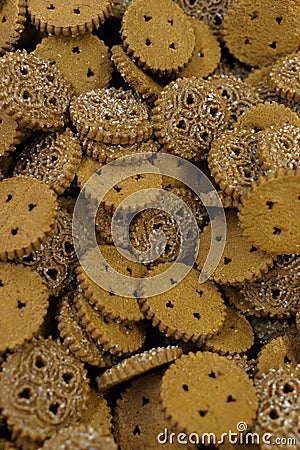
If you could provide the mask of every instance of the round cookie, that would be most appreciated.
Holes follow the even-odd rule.
[[[91,337],[105,350],[118,357],[136,352],[143,346],[146,337],[145,328],[142,323],[126,324],[106,320],[94,307],[90,305],[87,299],[79,292],[74,299],[79,318],[85,327],[86,331],[90,333]]]
[[[60,430],[52,435],[49,440],[45,441],[41,449],[42,450],[64,449],[65,450],[117,450],[117,447],[112,436],[103,436],[100,430],[96,430],[89,426],[81,424],[76,426],[74,425]]]
[[[97,384],[99,390],[106,390],[137,376],[145,373],[153,369],[174,361],[182,355],[182,349],[174,346],[169,346],[167,347],[163,347],[153,348],[142,353],[134,355],[129,358],[123,360],[119,363],[106,370],[103,374],[96,378]]]
[[[300,127],[300,120],[299,116],[289,108],[283,105],[276,102],[266,102],[252,107],[239,117],[237,122],[237,126],[241,128],[246,127],[254,128],[259,131],[263,131],[273,126],[283,126],[287,124]]]
[[[0,8],[1,20],[0,47],[0,54],[2,55],[6,52],[12,50],[14,45],[16,44],[21,35],[24,30],[24,25],[26,21],[26,0],[2,0]]]
[[[300,210],[299,206],[300,198],[300,170],[286,170],[280,169],[274,174],[269,173],[267,176],[260,177],[258,182],[254,183],[250,191],[243,197],[239,215],[240,222],[245,236],[256,246],[260,249],[275,254],[286,254],[299,253],[300,243]],[[259,216],[256,211],[260,212]]]
[[[28,10],[31,21],[33,25],[42,32],[46,32],[49,34],[61,35],[59,34],[76,36],[87,32],[91,32],[94,28],[98,28],[110,16],[111,10],[111,0],[100,0],[96,3],[92,0],[79,1],[59,0],[28,0]]]
[[[157,450],[158,446],[158,441],[154,438],[159,436],[169,425],[159,407],[159,401],[160,385],[162,376],[159,374],[149,374],[151,375],[142,376],[132,383],[126,390],[122,392],[120,397],[117,401],[114,418],[114,426],[116,439],[122,450],[137,450],[145,446],[149,450]],[[172,444],[164,443],[163,448],[169,450],[177,450],[182,449],[182,444],[176,443],[176,439]],[[188,449],[195,448],[190,445]]]
[[[145,99],[150,101],[154,101],[162,90],[162,86],[155,80],[146,72],[135,64],[133,60],[126,54],[122,47],[118,45],[114,45],[111,50],[112,56],[112,60],[118,71],[127,83],[138,93]]]
[[[199,284],[199,272],[193,268],[182,281],[163,294],[140,300],[141,309],[145,315],[147,319],[152,321],[152,326],[158,326],[159,330],[164,333],[168,337],[173,337],[176,339],[181,339],[186,342],[190,341],[197,342],[201,339],[211,336],[220,329],[225,319],[225,307],[223,299],[216,286],[210,282]],[[153,269],[153,273],[156,274],[158,270]]]
[[[72,93],[72,88],[64,79],[58,69],[51,66],[50,62],[45,61],[24,50],[22,51],[18,50],[14,53],[8,53],[0,59],[0,68],[2,74],[0,85],[0,103],[5,112],[18,121],[19,125],[26,128],[49,131],[62,128],[67,120],[67,111]]]
[[[0,302],[2,313],[0,332],[0,353],[4,352],[8,349],[12,350],[18,345],[22,345],[27,340],[31,339],[38,331],[43,322],[47,312],[49,294],[46,287],[43,283],[41,277],[36,273],[20,264],[0,263]]]
[[[82,363],[75,359],[60,342],[49,339],[34,339],[8,357],[0,376],[0,401],[3,414],[12,430],[22,437],[29,438],[35,441],[42,441],[61,428],[70,425],[73,421],[78,421],[86,407],[86,403],[90,388],[88,384],[87,373]]]
[[[49,36],[43,39],[41,43],[37,45],[34,53],[37,57],[48,60],[60,70],[62,74],[72,85],[76,95],[96,89],[101,88],[108,88],[112,75],[113,70],[109,55],[109,51],[104,42],[90,33],[75,37],[61,36]]]
[[[195,48],[191,59],[184,69],[182,69],[179,74],[180,77],[190,77],[194,76],[199,77],[206,77],[214,72],[221,58],[221,51],[219,43],[209,26],[196,19],[191,18],[191,22],[194,29],[195,37]]]
[[[164,374],[162,379],[160,397],[165,416],[172,426],[187,433],[196,433],[201,436],[205,433],[214,433],[218,440],[223,432],[236,429],[236,424],[242,419],[250,427],[256,415],[257,403],[255,389],[252,382],[248,377],[244,370],[233,361],[221,356],[207,352],[198,352],[184,355],[168,368]]]
[[[299,5],[292,0],[266,0],[262,2],[258,0],[238,0],[228,12],[224,19],[222,32],[226,45],[231,53],[241,61],[253,66],[265,66],[273,62],[279,57],[297,50],[299,46],[300,34],[300,24],[299,20],[300,14]]]
[[[260,377],[271,369],[278,370],[281,366],[283,367],[287,364],[296,364],[300,362],[300,354],[298,346],[299,346],[299,338],[294,340],[290,336],[285,334],[276,338],[265,344],[259,353],[257,358],[256,369],[256,377]]]
[[[115,19],[120,20],[121,20],[127,8],[131,2],[133,0],[112,0],[112,15]]]
[[[89,397],[87,401],[87,409],[84,411],[80,422],[86,425],[90,426],[96,430],[101,430],[101,434],[110,436],[112,433],[112,412],[110,407],[102,392],[99,391],[92,387],[90,391]]]
[[[195,45],[195,37],[193,28],[190,21],[184,14],[182,10],[171,0],[166,0],[162,3],[155,0],[148,0],[146,4],[143,0],[136,0],[129,5],[123,17],[121,31],[123,44],[128,54],[140,65],[144,68],[154,73],[170,75],[182,68],[187,64],[192,55]]]
[[[20,175],[37,179],[47,184],[55,191],[57,195],[61,195],[71,183],[80,164],[82,153],[80,142],[73,132],[68,128],[63,131],[58,131],[51,134],[43,135],[32,139],[28,145],[26,145],[19,155],[13,173],[14,177]]]
[[[204,159],[214,137],[224,131],[228,123],[229,119],[225,102],[211,82],[194,77],[189,78],[180,78],[170,83],[161,93],[155,103],[155,107],[153,111],[153,122],[154,132],[160,143],[164,145],[166,151],[187,159],[196,161],[200,159]]]
[[[0,129],[1,143],[0,156],[1,158],[9,153],[14,151],[17,145],[22,141],[23,135],[22,131],[19,129],[17,121],[12,117],[8,115],[4,110],[0,110]]]
[[[152,133],[152,125],[149,119],[148,108],[141,101],[139,96],[129,91],[125,91],[121,88],[117,89],[113,87],[108,89],[99,89],[83,94],[72,100],[70,107],[70,114],[71,120],[83,137],[86,136],[91,139],[109,144],[132,144],[136,142],[146,141]]]
[[[235,210],[229,210],[226,214],[227,233],[225,246],[222,258],[211,277],[216,283],[234,285],[245,281],[261,277],[273,263],[273,257],[253,246],[246,237],[242,233]],[[197,264],[200,271],[203,267],[211,244],[211,225],[207,225],[200,237],[200,243]]]
[[[17,257],[21,257],[25,255],[29,255],[34,248],[38,249],[52,232],[55,223],[56,211],[56,196],[50,188],[43,182],[33,179],[21,177],[5,179],[0,182],[0,196],[2,200],[0,226],[1,231],[0,240],[0,259],[5,261]]]
[[[270,82],[272,87],[280,97],[296,102],[300,102],[300,78],[299,74],[300,66],[300,55],[297,53],[280,59],[273,65],[270,71]]]
[[[251,326],[247,319],[239,312],[233,308],[227,306],[226,311],[225,320],[222,326],[218,332],[205,340],[204,349],[213,351],[223,355],[232,355],[245,352],[251,348],[254,342],[254,334]]]

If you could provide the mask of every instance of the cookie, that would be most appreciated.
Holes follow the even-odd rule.
[[[72,94],[72,89],[68,82],[64,80],[59,70],[48,62],[36,57],[32,53],[28,53],[24,50],[22,51],[18,50],[14,53],[8,53],[1,58],[0,63],[0,68],[3,75],[1,79],[0,88],[0,104],[7,114],[13,117],[22,126],[26,128],[49,131],[62,128],[67,120],[67,112]]]
[[[25,255],[29,255],[34,248],[40,248],[41,244],[46,241],[48,237],[52,232],[55,223],[56,209],[56,196],[50,188],[42,182],[37,180],[23,177],[5,179],[0,182],[0,194],[2,201],[2,212],[0,222],[1,233],[0,242],[0,259],[4,261]]]
[[[299,253],[300,241],[300,209],[298,204],[300,199],[299,184],[300,171],[298,171],[280,169],[274,174],[269,173],[266,177],[262,176],[252,187],[247,196],[244,197],[240,209],[239,218],[244,235],[256,246],[261,250],[271,252],[274,254],[284,254]],[[257,211],[261,212],[257,216]]]
[[[279,1],[267,0],[263,3],[256,0],[238,0],[232,7],[224,18],[222,32],[226,45],[231,53],[238,59],[243,62],[253,66],[265,66],[273,62],[279,57],[298,50],[300,37],[299,6],[292,0]]]
[[[59,306],[57,319],[59,332],[64,341],[64,343],[77,358],[83,362],[101,368],[110,367],[113,363],[113,358],[100,346],[93,340],[89,334],[81,324],[74,303],[73,297],[70,293],[62,299]]]
[[[0,46],[0,54],[2,55],[6,52],[12,50],[14,46],[17,42],[21,35],[24,30],[24,25],[26,21],[26,0],[4,0],[1,5],[1,23]]]
[[[0,157],[6,156],[9,153],[15,151],[16,147],[22,140],[23,134],[19,128],[17,121],[2,110],[0,110],[0,133],[2,140],[2,144],[0,152]]]
[[[168,368],[164,374],[162,379],[160,396],[162,409],[171,426],[186,433],[196,433],[201,436],[205,433],[214,433],[216,439],[220,439],[222,433],[235,428],[241,417],[246,424],[250,426],[255,419],[257,406],[256,392],[252,382],[243,369],[234,362],[222,356],[208,352],[198,352],[184,355]]]
[[[89,332],[91,336],[105,351],[109,351],[110,353],[119,357],[124,355],[133,353],[139,350],[143,345],[146,337],[145,334],[145,328],[142,323],[128,324],[124,324],[113,321],[109,321],[106,319],[93,307],[89,303],[81,293],[78,293],[75,298],[75,303],[78,313],[78,315],[87,332]]]
[[[205,340],[204,349],[216,352],[222,355],[243,353],[250,349],[254,342],[254,335],[251,326],[246,317],[233,308],[227,306],[226,311],[225,320],[222,326],[217,333]]]
[[[61,195],[71,183],[80,164],[82,154],[80,142],[73,132],[68,128],[63,131],[58,131],[51,134],[44,135],[34,138],[21,152],[14,170],[13,175],[16,176],[20,175],[37,179],[42,181],[51,187],[55,191],[57,195]]]
[[[114,424],[116,439],[118,443],[123,450],[136,450],[146,445],[148,450],[156,450],[158,446],[158,442],[155,437],[161,436],[163,430],[165,430],[169,425],[159,407],[159,401],[160,385],[162,376],[159,374],[151,374],[140,377],[132,383],[126,390],[122,392],[120,397],[117,401],[114,418]],[[172,444],[164,443],[164,448],[170,450],[177,450],[182,448],[182,444],[176,443],[176,439]],[[194,448],[190,444],[189,449]],[[165,438],[162,436],[162,443]]]
[[[67,36],[69,35],[76,36],[87,32],[91,32],[94,28],[98,28],[110,16],[111,10],[111,0],[99,0],[96,5],[92,0],[88,0],[84,2],[69,2],[53,0],[52,2],[45,0],[29,0],[28,5],[28,10],[31,21],[33,25],[42,32],[58,35],[62,34]]]
[[[127,52],[139,65],[155,74],[165,75],[170,75],[174,72],[177,72],[187,64],[192,55],[195,45],[195,37],[193,28],[190,21],[184,14],[182,10],[171,0],[166,0],[162,3],[159,3],[155,0],[150,0],[146,3],[142,0],[136,0],[129,5],[124,14],[122,21],[121,33],[124,46]],[[138,34],[135,30],[139,30]]]
[[[83,137],[86,136],[90,139],[109,144],[130,144],[147,140],[152,133],[152,126],[149,119],[149,115],[147,107],[143,104],[138,96],[130,91],[125,91],[122,89],[110,88],[108,89],[99,89],[83,94],[72,100],[70,107],[70,114],[71,120]]]
[[[273,257],[269,254],[256,248],[243,234],[239,224],[236,212],[230,209],[226,214],[227,236],[224,251],[221,259],[215,271],[211,276],[211,279],[220,284],[226,284],[235,285],[244,281],[262,277],[263,273],[267,272],[268,268],[273,265]],[[202,269],[206,260],[211,243],[211,225],[207,225],[200,237],[200,243],[197,261],[197,265],[200,271]],[[214,237],[217,241],[218,236]],[[238,247],[239,252],[235,251]]]
[[[193,27],[195,36],[195,48],[191,59],[184,69],[180,70],[179,77],[206,77],[214,72],[221,58],[221,50],[218,41],[209,26],[195,18],[191,18],[191,23]]]
[[[4,352],[9,349],[12,350],[18,345],[22,345],[25,341],[30,339],[38,332],[39,328],[43,322],[47,312],[49,294],[40,276],[36,273],[20,264],[0,263],[0,301],[2,313],[0,332],[0,352]]]
[[[244,302],[248,304],[248,313],[253,314],[259,317],[265,317],[265,316],[281,318],[288,317],[296,313],[297,309],[300,289],[300,283],[297,275],[299,271],[300,264],[300,260],[299,256],[293,255],[280,255],[271,269],[258,280],[247,282],[242,286],[241,293],[244,297]]]
[[[95,430],[101,430],[101,434],[109,436],[112,435],[112,412],[110,407],[107,401],[104,397],[102,392],[99,391],[92,387],[87,402],[87,409],[84,411],[80,422],[88,426],[90,426]]]
[[[270,83],[272,87],[280,97],[296,102],[300,102],[300,80],[299,76],[300,60],[300,55],[298,53],[279,59],[272,67],[270,73]]]
[[[137,376],[145,373],[153,369],[174,361],[182,355],[182,351],[179,347],[171,346],[166,347],[160,347],[151,349],[139,354],[134,355],[129,358],[125,359],[116,365],[106,371],[96,379],[99,390],[106,390]]]
[[[58,297],[73,288],[72,284],[74,277],[75,267],[77,262],[77,258],[74,247],[72,232],[72,217],[66,210],[58,209],[55,224],[56,232],[50,236],[46,242],[44,242],[41,248],[37,250],[33,250],[29,255],[22,258],[16,258],[15,261],[23,264],[38,272],[48,289],[51,296]]]
[[[300,344],[298,339],[293,340],[289,335],[284,335],[272,340],[265,345],[258,354],[256,368],[256,377],[261,377],[271,369],[277,370],[281,367],[285,367],[286,364],[296,364],[300,362],[300,353],[298,347],[296,346]]]
[[[300,365],[289,364],[277,369],[271,369],[260,378],[256,380],[256,387],[259,404],[257,414],[257,419],[256,430],[260,435],[266,433],[276,436],[282,442],[287,442],[282,439],[294,438],[298,443],[300,438],[299,429],[299,416],[300,400],[299,402],[300,384],[299,377]],[[267,441],[261,444],[262,450],[269,450],[274,447],[272,441],[268,439]],[[279,448],[285,447],[280,445]]]
[[[112,55],[112,60],[118,71],[124,79],[131,87],[133,89],[145,99],[150,101],[154,101],[158,96],[163,87],[146,72],[135,64],[133,60],[127,55],[120,44],[112,47],[111,51]]]
[[[76,359],[57,341],[40,339],[32,341],[19,349],[13,354],[9,355],[1,373],[0,395],[2,412],[10,428],[22,437],[27,437],[35,441],[42,441],[61,428],[79,420],[86,406],[86,402],[89,392],[87,373],[83,365]]]
[[[159,330],[164,333],[168,337],[173,337],[176,339],[181,339],[186,342],[190,341],[195,342],[215,334],[221,327],[225,319],[225,306],[222,297],[214,283],[208,282],[199,285],[199,272],[192,268],[188,275],[180,282],[177,285],[174,279],[174,287],[163,294],[144,299],[140,299],[141,309],[147,319],[152,321],[152,326],[158,326]],[[161,272],[154,269],[153,274]],[[185,298],[184,303],[181,299]]]
[[[237,122],[237,127],[247,127],[254,128],[259,131],[263,131],[273,126],[282,126],[287,124],[296,126],[300,127],[300,120],[299,116],[289,108],[283,105],[276,102],[265,102],[265,103],[254,106],[248,110],[241,116],[239,118]]]
[[[212,83],[195,77],[189,78],[180,78],[170,83],[161,93],[155,103],[155,107],[153,111],[153,122],[154,132],[160,143],[163,144],[167,152],[172,153],[186,159],[198,161],[197,160],[204,159],[214,137],[224,131],[227,125],[229,119],[226,108],[226,103]]]
[[[89,426],[81,425],[67,427],[60,430],[51,436],[51,438],[44,443],[41,450],[50,450],[63,448],[67,450],[89,450],[93,447],[93,450],[117,450],[117,446],[112,437],[102,435],[100,430],[96,430]]]
[[[112,17],[113,17],[118,20],[121,20],[128,6],[131,2],[131,0],[112,0]]]
[[[108,88],[112,77],[113,68],[110,59],[109,51],[104,42],[90,33],[75,37],[61,36],[49,36],[43,39],[41,43],[37,45],[34,53],[37,57],[48,60],[60,70],[62,74],[72,85],[76,95],[96,89],[101,88]]]
[[[262,172],[259,159],[257,152],[257,146],[260,141],[262,132],[253,128],[239,128],[235,127],[233,130],[229,130],[225,132],[218,138],[213,141],[208,156],[208,164],[212,175],[214,179],[225,193],[239,203],[244,193],[251,187],[253,182],[258,179]]]
[[[266,171],[276,172],[280,168],[295,169],[300,166],[300,153],[299,149],[300,139],[300,127],[296,127],[292,125],[286,125],[282,127],[272,127],[268,130],[264,132],[260,141],[258,144],[257,149],[262,169]]]

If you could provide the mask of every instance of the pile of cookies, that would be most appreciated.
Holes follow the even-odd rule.
[[[300,449],[300,133],[300,7],[296,0],[87,0],[2,0],[0,7],[0,199],[2,211],[0,225],[0,450],[140,449],[217,447],[223,449],[256,449],[287,448]],[[207,204],[180,180],[181,167],[172,177],[159,173],[143,173],[143,166],[114,186],[101,201],[95,218],[92,213],[94,199],[87,197],[81,215],[89,221],[107,265],[99,265],[104,280],[110,279],[110,266],[124,276],[139,280],[129,298],[110,286],[109,290],[98,285],[80,265],[90,256],[91,242],[83,221],[71,222],[75,205],[88,179],[105,165],[121,158],[148,152],[173,155],[191,163],[208,176],[224,207],[227,229],[226,236],[215,236],[218,242],[224,239],[224,253],[215,271],[204,284],[198,281],[211,245],[214,221],[218,219],[217,204]],[[131,220],[128,231],[131,244],[139,252],[151,252],[153,232],[164,232],[164,246],[157,248],[159,257],[144,263],[129,259],[115,247],[111,227],[113,217],[122,201],[138,190],[163,189],[189,207],[201,236],[194,265],[183,280],[170,277],[171,289],[150,297],[143,296],[143,281],[164,274],[179,257],[182,243],[181,226],[162,205],[151,207],[150,197],[145,197],[144,208]],[[230,433],[238,433],[238,444],[230,439]],[[79,233],[82,238],[75,250],[75,238]]]

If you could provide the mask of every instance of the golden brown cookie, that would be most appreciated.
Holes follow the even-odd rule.
[[[300,55],[297,53],[293,55],[289,55],[278,60],[272,67],[270,73],[270,83],[272,87],[280,97],[296,102],[300,102],[300,79],[299,75],[300,63]]]
[[[2,157],[15,150],[16,146],[22,141],[23,134],[21,130],[19,129],[17,121],[6,113],[6,112],[0,109],[0,131],[2,146],[1,144],[0,156]]]
[[[18,345],[22,345],[27,340],[31,339],[38,331],[47,313],[49,293],[40,276],[36,273],[20,264],[0,263],[0,301],[2,313],[0,332],[0,352],[4,352],[8,349],[12,350]]]
[[[279,442],[287,442],[287,438],[294,438],[298,443],[300,438],[299,427],[300,399],[300,365],[290,364],[278,369],[271,369],[260,378],[256,380],[256,387],[259,404],[257,414],[257,421],[255,429],[260,435],[276,436]],[[272,439],[266,439],[268,441],[261,444],[261,450],[270,450],[274,448]],[[279,445],[280,450],[284,448],[284,445]]]
[[[237,126],[241,128],[246,127],[254,128],[259,131],[263,131],[273,126],[283,126],[287,124],[300,127],[300,120],[299,116],[289,108],[283,105],[276,102],[265,102],[265,103],[254,106],[248,110],[242,115],[238,118]]]
[[[110,367],[113,363],[113,358],[100,346],[93,340],[83,325],[81,325],[76,308],[74,304],[73,296],[69,294],[62,299],[59,306],[57,319],[60,335],[63,339],[65,344],[75,356],[83,362],[102,368]]]
[[[99,391],[92,387],[87,401],[87,409],[84,411],[80,422],[84,424],[92,427],[96,430],[101,430],[102,435],[108,435],[108,436],[112,434],[112,413],[107,401],[104,397],[102,392]]]
[[[34,53],[37,57],[48,60],[60,70],[62,74],[72,85],[77,95],[99,88],[108,88],[112,75],[113,68],[110,60],[109,51],[103,41],[90,33],[75,37],[63,36],[49,36],[43,39],[41,43],[37,45]]]
[[[142,353],[134,355],[129,358],[125,359],[116,365],[106,371],[96,379],[99,390],[106,390],[137,376],[145,373],[153,369],[174,361],[182,355],[182,351],[179,347],[173,346],[169,346],[167,347],[163,347],[153,348]]]
[[[73,132],[68,128],[63,131],[59,131],[49,134],[37,137],[30,141],[18,156],[18,160],[13,173],[14,176],[22,175],[23,176],[35,178],[42,181],[51,187],[55,191],[57,195],[61,195],[70,185],[81,162],[82,152],[80,142]]]
[[[129,5],[123,17],[121,31],[123,44],[128,54],[140,65],[144,68],[154,73],[170,75],[182,68],[187,64],[192,55],[195,45],[195,37],[193,28],[190,21],[184,14],[182,10],[171,0],[164,0],[163,4],[153,0],[148,0],[146,4],[143,0],[136,0]]]
[[[43,182],[33,179],[22,177],[6,179],[0,182],[0,197],[2,201],[0,225],[1,232],[0,239],[0,259],[5,261],[17,257],[21,257],[25,255],[29,255],[34,248],[40,248],[41,244],[46,241],[48,237],[52,232],[55,223],[56,211],[56,196],[50,188]]]
[[[260,250],[250,243],[247,238],[243,236],[242,229],[240,228],[237,216],[235,210],[229,210],[226,214],[226,219],[227,231],[225,247],[222,257],[216,269],[210,278],[216,282],[222,284],[229,284],[233,285],[244,282],[246,280],[252,280],[261,277],[273,264],[273,259],[272,255]],[[200,243],[197,264],[200,271],[202,269],[206,260],[211,243],[211,225],[208,225],[200,236]]]
[[[20,125],[26,128],[49,131],[62,128],[67,120],[67,111],[72,93],[72,89],[68,82],[64,79],[60,72],[57,68],[51,66],[50,62],[45,61],[24,50],[22,51],[18,50],[14,53],[8,53],[0,59],[0,69],[2,74],[0,85],[0,103],[2,108],[11,116],[18,121]]]
[[[243,197],[240,209],[239,218],[244,235],[256,246],[260,249],[275,254],[284,254],[299,253],[300,243],[300,210],[299,206],[300,198],[300,170],[288,170],[280,169],[274,174],[270,173],[266,176],[261,176],[258,181],[254,183],[250,191]]]
[[[160,396],[161,400],[161,406],[170,425],[178,430],[188,433],[196,433],[201,436],[205,433],[214,433],[218,440],[223,432],[236,429],[236,425],[242,418],[245,423],[250,426],[255,418],[257,406],[256,393],[253,384],[243,369],[234,362],[222,356],[208,352],[198,352],[184,355],[168,368],[162,379]]]
[[[76,36],[87,32],[91,32],[94,28],[98,28],[110,16],[111,10],[111,0],[100,0],[96,3],[91,0],[86,0],[82,2],[58,0],[29,0],[28,5],[28,11],[33,25],[42,32],[46,32],[50,34],[61,35],[59,34]]]
[[[169,425],[159,407],[159,401],[160,385],[162,376],[159,374],[152,374],[139,377],[126,390],[122,392],[120,397],[117,401],[117,406],[115,410],[114,421],[115,436],[118,443],[123,450],[138,450],[146,445],[148,450],[157,450],[159,444],[157,438]],[[177,450],[182,449],[182,444],[176,443],[176,439],[172,444],[164,443],[163,448],[169,450]],[[160,441],[164,442],[164,435]],[[195,448],[190,445],[188,449]],[[174,430],[168,430],[170,434]]]
[[[135,64],[133,60],[125,52],[121,46],[117,45],[112,47],[111,51],[112,55],[112,60],[118,71],[127,83],[138,93],[145,99],[150,101],[154,101],[158,96],[163,87],[146,72]]]
[[[120,20],[121,20],[126,10],[126,9],[131,2],[131,0],[112,0],[112,15],[115,19]]]
[[[214,72],[221,58],[221,51],[219,43],[209,26],[197,19],[191,18],[191,22],[194,30],[195,38],[195,48],[191,59],[184,69],[182,69],[179,74],[180,77],[190,77],[194,76],[199,77],[206,77]]]
[[[87,299],[80,293],[78,293],[75,298],[75,303],[78,313],[78,315],[87,332],[89,332],[91,336],[106,351],[108,351],[112,354],[118,356],[128,355],[137,351],[141,348],[144,343],[146,337],[145,332],[145,327],[142,323],[126,324],[118,323],[114,321],[109,321],[102,316],[94,307],[90,305]]]
[[[267,171],[276,172],[278,168],[295,169],[300,166],[300,127],[296,127],[292,125],[286,125],[282,127],[272,127],[268,130],[264,132],[260,141],[257,146],[258,153],[261,164],[263,170]]]
[[[216,286],[210,282],[199,284],[199,272],[193,268],[184,279],[177,284],[176,280],[173,281],[175,287],[162,294],[140,300],[141,308],[147,319],[151,320],[153,326],[158,326],[159,330],[169,337],[195,342],[212,335],[220,329],[225,319],[225,307],[223,299]],[[151,272],[155,275],[161,271],[159,266]]]
[[[239,202],[245,191],[249,189],[254,181],[257,180],[262,171],[257,153],[257,145],[261,138],[262,132],[253,128],[236,127],[232,130],[228,130],[219,137],[213,141],[208,156],[208,164],[212,175],[216,182],[227,195],[232,197],[234,200]]]
[[[275,61],[278,57],[297,50],[299,46],[300,34],[300,24],[299,19],[300,13],[299,6],[292,0],[279,1],[281,0],[267,0],[263,2],[255,0],[238,0],[228,12],[224,19],[222,32],[226,45],[231,53],[241,61],[253,66],[265,66]]]
[[[163,144],[167,151],[186,159],[195,160],[204,159],[214,137],[224,131],[227,126],[229,118],[226,108],[226,103],[212,83],[195,77],[189,78],[180,78],[170,83],[161,93],[155,103],[155,107],[153,111],[153,120],[154,132],[161,144]]]
[[[222,355],[243,353],[250,349],[254,342],[254,334],[251,326],[245,316],[233,308],[227,307],[226,309],[225,320],[218,332],[205,340],[204,349],[216,352]]]
[[[256,315],[258,317],[265,316],[282,318],[287,317],[296,313],[299,301],[300,285],[299,277],[300,257],[296,255],[280,255],[271,269],[259,279],[251,282],[247,282],[242,286],[241,293],[244,297],[244,301],[248,306],[248,313]]]
[[[104,164],[97,161],[90,157],[84,155],[81,160],[81,162],[77,170],[76,175],[78,186],[82,189],[91,176],[94,175],[102,166]]]
[[[66,450],[117,450],[117,446],[112,436],[104,436],[101,432],[101,430],[96,430],[90,426],[80,424],[82,425],[73,425],[62,429],[52,435],[49,440],[45,441],[41,450],[65,449]]]
[[[86,403],[90,388],[88,384],[87,373],[82,363],[75,359],[60,342],[49,339],[35,339],[18,349],[14,354],[9,355],[1,373],[0,394],[2,412],[10,428],[22,437],[29,438],[35,441],[42,441],[61,428],[79,420],[86,407]]]
[[[292,339],[289,335],[284,335],[272,340],[265,345],[258,354],[256,366],[256,377],[260,377],[271,369],[278,369],[282,366],[283,367],[287,364],[299,364],[300,362],[299,339]]]
[[[0,46],[0,54],[3,55],[7,51],[11,51],[18,40],[24,29],[24,25],[26,21],[26,0],[3,0],[0,7],[1,21]]]
[[[108,89],[97,89],[82,95],[72,100],[70,107],[70,112],[71,120],[83,137],[86,136],[91,139],[105,143],[112,144],[132,144],[136,142],[146,141],[152,133],[152,125],[149,119],[148,108],[141,101],[140,97],[135,94],[131,91],[125,91],[122,89],[110,88]]]
[[[74,247],[72,232],[72,216],[66,211],[58,208],[55,224],[55,233],[50,236],[40,249],[31,251],[31,254],[22,258],[16,258],[15,261],[30,267],[39,273],[48,289],[51,296],[58,297],[73,288],[75,267],[77,262],[77,258]]]

